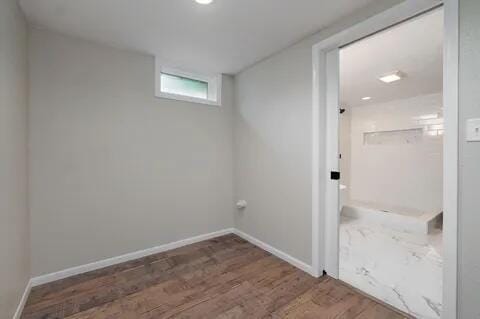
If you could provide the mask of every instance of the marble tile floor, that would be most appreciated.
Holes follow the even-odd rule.
[[[419,319],[435,319],[440,318],[442,306],[442,230],[436,230],[428,235],[404,233],[357,219],[342,217],[340,228],[340,279],[358,289]]]

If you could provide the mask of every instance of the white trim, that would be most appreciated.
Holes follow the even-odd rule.
[[[274,247],[238,229],[233,229],[233,233],[249,242],[254,245],[262,249],[283,260],[305,272],[313,276],[312,271],[312,267],[309,265]]]
[[[322,166],[320,152],[322,148],[321,144],[324,140],[320,136],[320,127],[325,120],[321,118],[319,106],[324,97],[324,92],[318,89],[325,86],[325,73],[320,71],[324,69],[325,59],[320,60],[320,56],[314,48],[312,51],[313,61],[312,86],[312,98],[313,102],[312,115],[312,204],[312,275],[319,278],[325,269],[324,258],[323,241],[324,237],[320,235],[320,231],[324,226],[324,220],[325,214],[320,214],[323,190],[321,170]]]
[[[32,280],[29,280],[27,284],[21,299],[13,317],[13,319],[20,319],[24,308],[31,290],[32,286]]]
[[[261,248],[275,256],[308,273],[313,275],[311,266],[268,244],[267,244],[244,232],[234,228],[230,228],[218,231],[185,239],[151,248],[130,253],[106,259],[91,263],[70,268],[56,272],[35,277],[30,280],[28,290],[32,287],[34,287],[84,273],[111,266],[163,252],[178,248],[210,239],[229,234],[234,234]]]
[[[160,92],[156,94],[156,97],[160,98],[164,98],[166,99],[182,101],[201,104],[209,105],[214,106],[219,106],[221,105],[217,102],[212,102],[212,101],[200,98],[186,96],[182,95],[168,93]]]
[[[326,242],[332,243],[339,240],[337,236],[338,230],[326,226],[326,215],[333,214],[338,215],[338,211],[328,210],[332,205],[332,201],[338,201],[338,196],[325,198],[325,212],[321,212],[322,186],[327,188],[329,182],[327,178],[321,179],[322,175],[328,172],[326,164],[322,166],[323,160],[317,147],[321,139],[321,124],[319,118],[326,114],[327,103],[326,80],[327,69],[326,60],[326,52],[340,47],[391,26],[437,6],[443,2],[432,0],[407,0],[398,5],[318,43],[312,47],[313,75],[313,137],[314,144],[312,149],[313,159],[313,176],[312,223],[313,227],[312,240],[313,273],[321,273],[325,265],[332,264],[338,259],[338,254],[332,255],[333,249],[325,247]],[[458,53],[458,0],[444,0],[445,24],[444,91],[445,144],[444,179],[444,256],[443,309],[442,318],[453,319],[457,318],[457,294],[458,276],[457,271],[458,215]],[[324,233],[320,234],[323,229]]]
[[[444,161],[443,204],[444,208],[443,249],[444,258],[443,269],[443,297],[442,318],[457,318],[458,296],[458,229],[458,180],[459,126],[458,109],[459,97],[458,92],[459,84],[459,0],[444,0],[444,6],[444,88],[443,92],[445,128],[444,141]]]
[[[24,307],[32,287],[34,287],[88,272],[152,255],[218,237],[229,234],[234,234],[240,237],[258,247],[287,262],[293,266],[315,277],[311,266],[268,244],[244,232],[234,228],[228,228],[223,230],[197,236],[174,242],[143,250],[138,251],[115,257],[110,258],[87,264],[32,278],[28,283],[19,305],[14,315],[13,319],[20,319]]]
[[[339,80],[340,76],[339,65],[339,58],[340,50],[337,48],[326,52],[326,115],[326,176],[326,183],[325,187],[326,191],[325,198],[337,200],[325,200],[325,212],[339,212],[339,180],[331,180],[329,175],[331,171],[339,171],[339,161],[338,157],[339,151],[339,134],[338,130],[339,124]],[[331,236],[325,236],[325,256],[335,256],[335,258],[326,258],[325,263],[325,270],[329,276],[339,279],[339,213],[335,214],[326,214],[325,219],[325,229],[330,230]]]
[[[74,267],[48,274],[38,276],[31,279],[31,283],[32,287],[41,285],[58,280],[103,268],[122,263],[141,258],[151,255],[182,247],[188,245],[228,234],[234,233],[234,229],[231,228],[222,230],[189,238],[143,250],[138,251],[115,257],[110,258],[87,264]]]
[[[174,68],[164,66],[158,57],[155,57],[155,96],[159,98],[164,98],[189,102],[210,105],[217,106],[221,106],[222,102],[222,74],[210,75],[189,72]],[[208,98],[206,99],[182,95],[167,93],[161,91],[161,73],[166,73],[200,81],[207,82],[208,84]]]

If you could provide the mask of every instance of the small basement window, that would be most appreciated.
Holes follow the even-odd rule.
[[[202,81],[180,76],[170,74],[166,73],[161,73],[161,92],[172,94],[181,95],[198,98],[204,99],[208,99],[208,82]]]
[[[200,74],[196,74],[175,69],[163,67],[157,65],[156,69],[156,97],[165,98],[212,105],[221,105],[221,75],[215,75],[211,76]]]

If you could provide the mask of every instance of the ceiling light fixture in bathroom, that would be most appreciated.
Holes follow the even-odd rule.
[[[362,100],[367,101],[367,100],[371,100],[372,98],[369,96],[365,96],[367,97],[363,97]]]
[[[405,78],[406,75],[400,71],[394,71],[381,76],[380,78],[379,76],[379,80],[385,83],[390,83],[398,81],[404,78]]]
[[[203,5],[207,5],[212,3],[214,1],[212,0],[195,0],[196,2]]]

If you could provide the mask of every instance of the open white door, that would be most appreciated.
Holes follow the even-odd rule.
[[[325,223],[326,229],[325,246],[325,270],[329,276],[339,279],[339,226],[340,222],[339,201],[339,180],[340,176],[339,167],[339,67],[339,48],[326,52],[326,150],[326,171],[327,184],[326,187]]]

